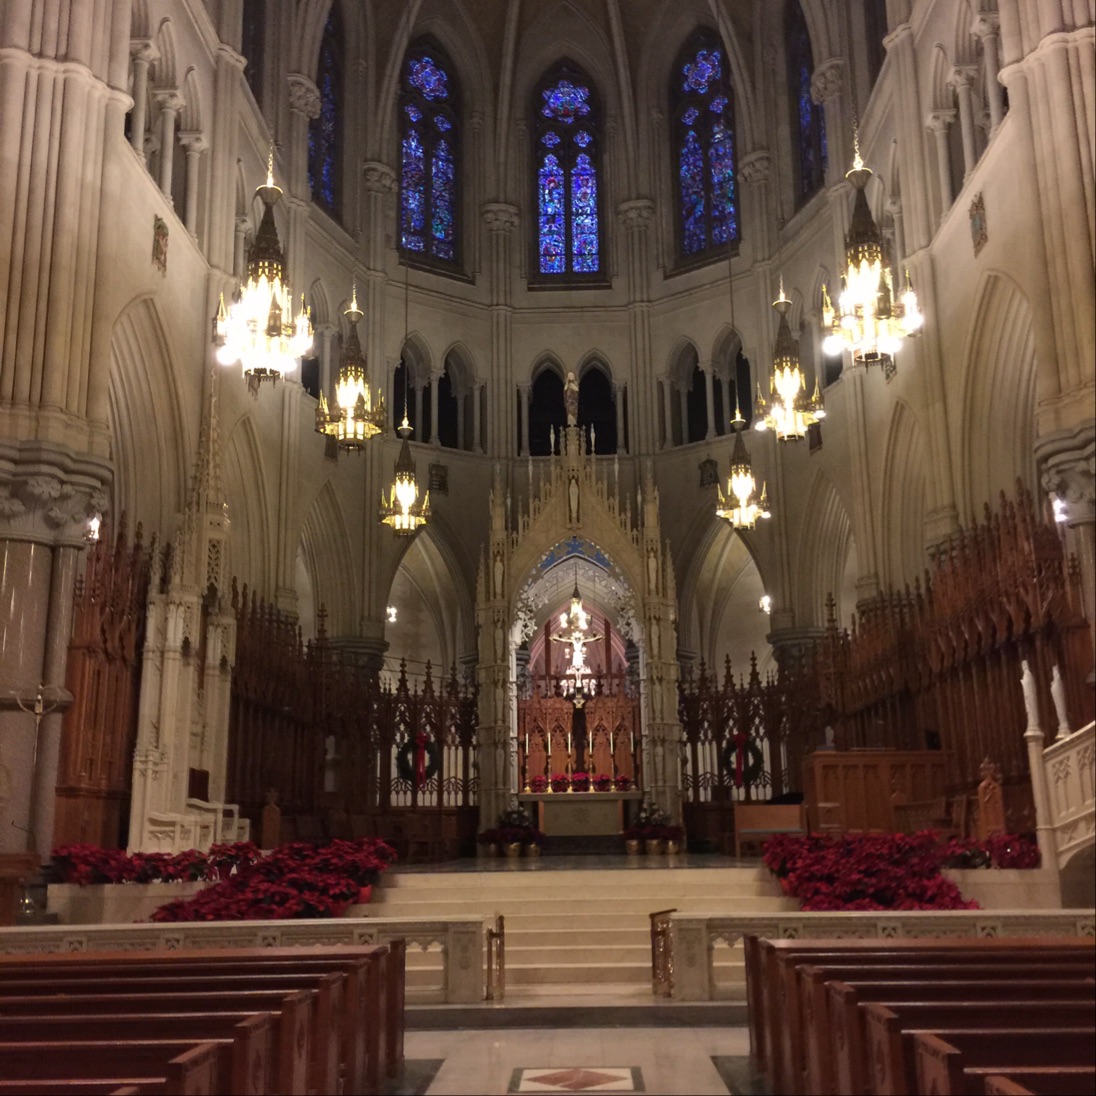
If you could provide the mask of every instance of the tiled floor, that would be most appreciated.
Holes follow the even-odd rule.
[[[741,1087],[734,1081],[735,1073],[722,1059],[742,1059],[748,1054],[748,1034],[745,1028],[657,1028],[599,1028],[559,1030],[527,1029],[483,1031],[420,1031],[407,1033],[405,1051],[409,1065],[402,1085],[393,1093],[449,1094],[502,1094],[520,1092],[638,1092],[692,1096],[753,1092],[747,1074]],[[730,1076],[735,1087],[729,1088],[724,1075]]]

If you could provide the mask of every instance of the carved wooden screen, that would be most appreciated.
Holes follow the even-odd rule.
[[[87,550],[84,574],[77,582],[74,597],[73,632],[68,651],[66,685],[73,695],[73,703],[63,717],[55,811],[54,845],[86,841],[111,848],[126,844],[140,681],[140,658],[148,596],[150,551],[143,545],[141,527],[137,526],[132,545],[127,542],[124,520],[113,543],[105,535]]]
[[[428,663],[421,683],[410,685],[404,664],[394,689],[381,684],[375,671],[334,648],[326,636],[321,618],[318,639],[304,647],[293,620],[246,594],[237,600],[237,659],[233,682],[227,794],[256,825],[269,789],[276,792],[290,836],[382,835],[407,849],[412,831],[437,853],[453,854],[474,839],[478,780],[475,762],[477,713],[474,687],[457,679],[455,669],[441,687],[436,686]],[[425,829],[407,818],[432,817]]]

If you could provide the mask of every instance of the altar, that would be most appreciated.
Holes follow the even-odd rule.
[[[630,823],[632,813],[639,808],[633,806],[642,800],[642,793],[637,790],[604,792],[568,792],[524,793],[518,795],[518,800],[534,815],[535,825],[549,837],[598,836],[618,836]]]

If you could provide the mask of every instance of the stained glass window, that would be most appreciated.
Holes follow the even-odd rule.
[[[814,70],[813,57],[808,29],[798,0],[787,0],[785,7],[785,32],[786,62],[792,118],[792,130],[794,143],[793,160],[796,166],[796,204],[803,204],[824,185],[827,153],[822,105],[814,102],[811,96],[811,82]]]
[[[318,116],[310,121],[308,135],[308,177],[313,200],[335,216],[339,213],[341,200],[342,118],[344,61],[343,47],[345,39],[337,5],[333,4],[321,39],[316,82],[319,91],[320,107]]]
[[[692,36],[681,51],[671,73],[670,102],[673,121],[673,159],[677,204],[678,248],[683,259],[690,261],[708,256],[724,255],[729,244],[739,239],[738,202],[736,175],[736,149],[733,125],[733,97],[725,49],[713,32],[701,29]]]
[[[600,211],[596,96],[589,80],[569,63],[562,63],[542,80],[533,98],[536,121],[536,205],[537,209],[536,268],[538,277],[596,276],[601,272]]]
[[[265,0],[244,0],[241,29],[241,52],[246,60],[245,77],[257,103],[262,106],[262,96],[264,72],[264,54]]]
[[[433,42],[421,41],[410,47],[403,64],[401,92],[401,153],[399,210],[401,251],[424,262],[452,267],[458,258],[459,103],[451,65],[443,52]]]

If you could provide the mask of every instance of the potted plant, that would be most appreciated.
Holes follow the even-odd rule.
[[[599,774],[594,777],[593,784],[594,790],[598,792],[608,792],[612,790],[613,784],[612,777],[608,774]]]
[[[669,814],[649,801],[643,803],[637,815],[634,825],[640,833],[646,852],[653,855],[663,851],[666,830],[670,825]]]
[[[529,791],[536,794],[544,793],[548,787],[548,780],[546,776],[540,774],[531,777],[529,780]]]
[[[529,857],[536,857],[540,855],[542,845],[544,841],[545,835],[542,831],[531,826],[525,833],[523,837],[523,846],[525,855]]]
[[[550,785],[552,792],[566,792],[570,790],[571,786],[570,778],[566,774],[560,773],[551,775]]]
[[[628,827],[624,830],[625,848],[626,854],[630,856],[638,855],[641,850],[644,833],[641,827],[634,825]]]
[[[584,771],[576,771],[571,778],[571,787],[574,792],[585,792],[589,791],[590,785],[590,777],[588,773]]]
[[[675,825],[668,825],[663,828],[663,839],[665,843],[665,851],[669,854],[676,854],[684,847],[685,837],[685,832],[683,827]]]
[[[615,778],[614,784],[617,791],[627,791],[632,788],[633,782],[629,776],[625,775],[620,775]]]
[[[494,857],[498,855],[498,845],[499,837],[497,828],[489,828],[481,832],[477,837],[477,842],[480,848],[487,857]]]

